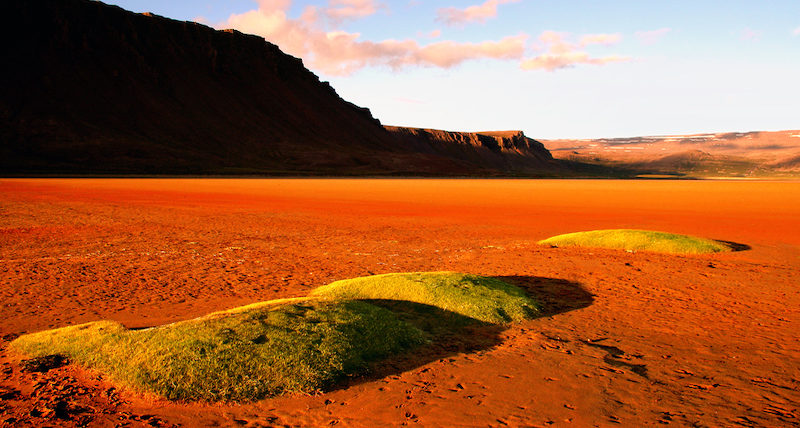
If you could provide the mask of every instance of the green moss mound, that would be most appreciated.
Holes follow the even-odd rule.
[[[249,401],[290,392],[313,392],[330,386],[342,377],[361,373],[371,364],[472,325],[485,323],[502,324],[536,316],[540,307],[520,289],[497,279],[449,272],[380,275],[335,282],[312,291],[312,297],[272,300],[214,313],[201,318],[143,330],[130,330],[113,321],[100,321],[24,335],[9,344],[13,350],[29,356],[64,355],[74,362],[110,375],[116,381],[133,389],[154,393],[172,400]]]
[[[356,299],[395,300],[420,303],[458,314],[487,323],[502,324],[534,317],[540,312],[539,305],[519,288],[498,279],[454,272],[433,272],[429,273],[399,273],[378,275],[337,281],[312,291],[311,296],[325,297],[339,299]]]
[[[647,251],[678,254],[697,254],[734,251],[731,245],[727,243],[698,237],[654,231],[626,229],[613,229],[611,230],[598,230],[563,234],[539,241],[539,244],[557,246],[574,246],[615,249],[622,249],[634,251]]]
[[[296,300],[290,303],[263,304],[215,314],[199,319],[143,330],[129,330],[115,322],[101,321],[25,335],[10,343],[13,349],[31,356],[66,355],[73,361],[109,374],[117,381],[135,389],[152,392],[171,399],[221,401],[247,401],[288,392],[311,392],[324,388],[344,376],[361,372],[368,363],[425,343],[424,333],[398,318],[389,310],[360,301]]]

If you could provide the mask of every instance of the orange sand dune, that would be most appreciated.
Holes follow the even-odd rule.
[[[311,288],[343,278],[398,271],[455,270],[502,277],[525,288],[544,303],[547,316],[516,325],[503,332],[413,353],[323,395],[282,397],[244,405],[178,404],[115,389],[108,380],[71,365],[40,374],[22,372],[16,356],[0,350],[0,423],[113,426],[121,422],[142,425],[320,425],[371,426],[410,424],[429,426],[546,426],[674,423],[678,425],[791,425],[800,419],[800,347],[796,338],[800,311],[800,182],[551,180],[145,179],[118,180],[4,179],[0,181],[0,334],[3,345],[17,334],[98,319],[115,319],[130,327],[157,325],[261,300],[306,294]],[[645,228],[724,239],[752,246],[749,251],[705,256],[682,256],[583,249],[556,249],[537,246],[536,241],[558,233],[599,228]]]

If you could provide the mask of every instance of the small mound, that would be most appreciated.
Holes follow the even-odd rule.
[[[107,373],[119,382],[135,389],[152,392],[171,399],[221,401],[247,401],[288,392],[312,392],[328,386],[341,377],[361,372],[370,363],[427,342],[423,332],[401,320],[388,310],[365,302],[292,299],[274,304],[258,304],[210,315],[202,318],[144,330],[129,330],[113,321],[101,321],[25,335],[12,342],[11,348],[34,357],[57,354],[83,365]]]
[[[697,254],[734,251],[729,243],[691,236],[654,231],[626,229],[612,229],[610,230],[599,230],[562,234],[538,242],[542,245],[563,246],[574,246],[628,250],[635,251],[647,251],[680,254]]]
[[[449,272],[432,273],[390,274],[335,282],[314,290],[311,297],[272,300],[214,313],[201,318],[142,330],[130,330],[113,321],[100,321],[24,335],[11,342],[10,348],[34,358],[57,355],[107,374],[119,383],[136,390],[154,393],[173,400],[248,401],[289,392],[314,392],[328,387],[343,377],[363,372],[369,365],[479,322],[502,324],[539,315],[539,306],[520,289],[497,279]]]
[[[310,296],[328,297],[338,299],[354,299],[395,300],[413,302],[432,306],[484,322],[495,324],[502,324],[534,317],[539,313],[538,304],[517,287],[497,279],[453,272],[434,272],[432,273],[398,273],[378,275],[337,281],[312,291]]]

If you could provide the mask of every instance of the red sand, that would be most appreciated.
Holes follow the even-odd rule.
[[[340,279],[386,272],[451,270],[503,277],[526,288],[546,305],[547,315],[469,344],[418,352],[327,394],[276,398],[245,405],[177,404],[116,389],[98,374],[69,365],[40,375],[22,372],[16,356],[0,350],[0,423],[112,426],[121,422],[144,425],[329,425],[379,426],[388,424],[528,426],[674,423],[678,425],[788,425],[800,423],[800,347],[797,336],[800,313],[800,182],[497,180],[133,179],[129,180],[4,179],[0,181],[0,334],[3,346],[16,334],[100,319],[115,319],[132,328],[161,324],[262,300],[307,294],[308,289]],[[560,233],[601,228],[644,228],[691,234],[751,245],[750,251],[704,256],[684,256],[583,249],[551,249],[535,245],[538,240]]]

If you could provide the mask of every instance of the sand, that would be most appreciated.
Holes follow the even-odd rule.
[[[0,184],[0,365],[0,422],[9,425],[129,425],[356,426],[411,425],[434,426],[559,426],[676,424],[782,426],[800,423],[800,182],[551,180],[105,179],[1,179]],[[70,365],[41,373],[22,372],[18,357],[4,347],[17,334],[101,319],[117,320],[132,328],[159,325],[257,301],[305,295],[311,288],[341,279],[378,273],[451,270],[501,277],[526,289],[545,304],[546,316],[499,330],[479,330],[475,336],[410,354],[324,394],[281,397],[243,405],[174,403],[119,388],[100,374]],[[751,250],[724,254],[690,256],[537,246],[536,241],[560,233],[601,228],[645,228],[727,240],[751,246]]]

